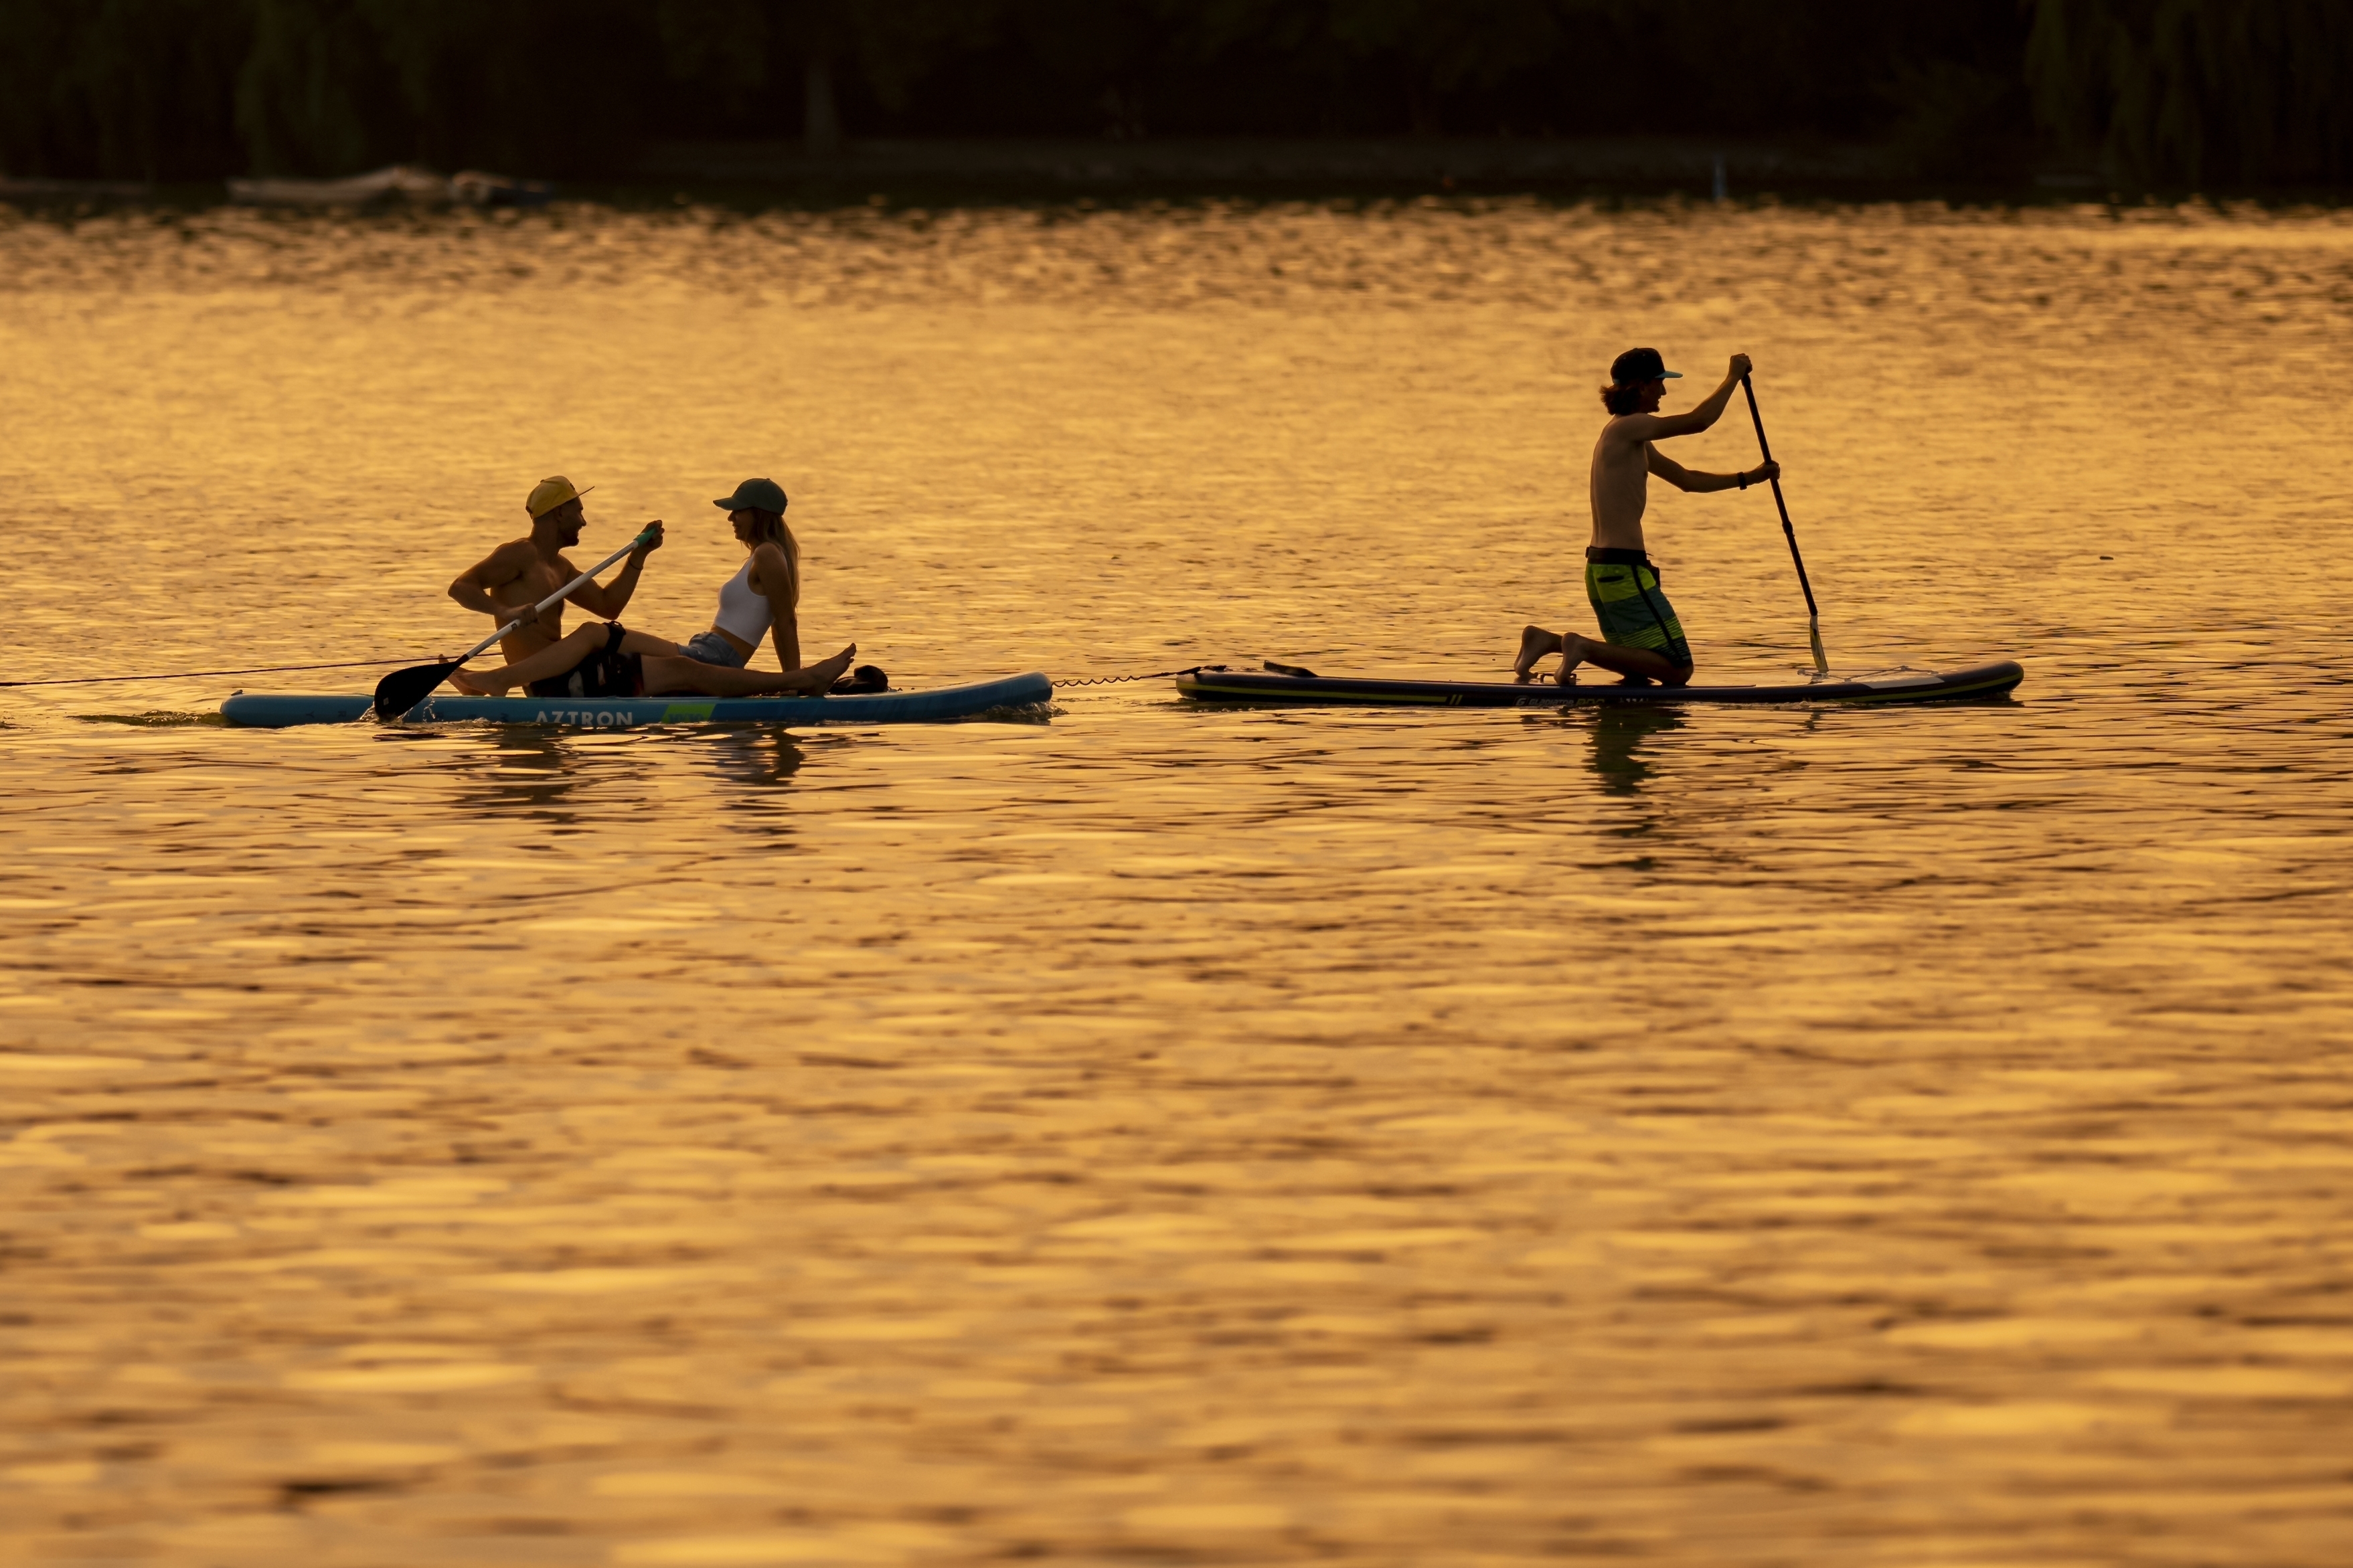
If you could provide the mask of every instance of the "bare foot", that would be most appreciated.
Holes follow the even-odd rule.
[[[1577,634],[1565,633],[1559,637],[1563,657],[1563,663],[1556,677],[1557,683],[1563,685],[1577,684],[1575,668],[1587,658],[1589,640]]]
[[[448,684],[463,694],[473,696],[489,696],[497,694],[494,689],[483,684],[463,667],[452,671],[447,679]]]
[[[1514,679],[1515,683],[1527,683],[1535,679],[1534,667],[1546,655],[1555,650],[1559,640],[1542,627],[1531,625],[1525,627],[1519,652],[1514,666]]]
[[[846,647],[837,654],[817,664],[803,668],[818,679],[813,689],[816,694],[822,695],[847,671],[857,651],[857,647],[854,643]]]

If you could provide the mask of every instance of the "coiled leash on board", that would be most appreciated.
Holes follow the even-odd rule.
[[[1103,686],[1168,678],[1198,672],[1208,667],[1198,665],[1183,668],[1166,671],[1058,680],[1054,684],[1058,690],[1069,688]]]
[[[1103,686],[1208,672],[1224,672],[1231,668],[1222,664],[1193,666],[1166,671],[1106,677],[1076,679],[1054,682],[1057,691],[1068,688]],[[1315,679],[1315,672],[1306,668],[1270,661],[1263,662],[1263,668],[1273,673],[1294,677]]]

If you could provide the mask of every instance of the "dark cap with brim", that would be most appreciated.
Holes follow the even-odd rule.
[[[787,510],[788,499],[781,486],[767,478],[755,478],[744,480],[731,496],[715,500],[713,504],[731,512],[741,510],[754,510],[781,514]]]
[[[1681,374],[1665,369],[1662,354],[1654,348],[1635,348],[1621,353],[1612,363],[1610,373],[1613,384],[1621,386],[1639,386],[1654,380],[1681,378]]]

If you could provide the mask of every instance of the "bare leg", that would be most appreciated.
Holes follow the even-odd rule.
[[[576,628],[561,640],[523,659],[501,667],[454,671],[448,679],[451,685],[470,695],[495,695],[537,680],[566,674],[603,647],[608,634],[606,623],[591,622]],[[677,646],[648,634],[630,631],[625,634],[620,651],[653,657],[676,656]]]
[[[1564,662],[1559,678],[1567,684],[1576,665],[1586,662],[1622,675],[1633,685],[1655,681],[1671,687],[1688,684],[1693,668],[1676,665],[1661,654],[1650,650],[1626,647],[1570,633],[1562,634]]]
[[[725,697],[789,694],[823,695],[847,670],[857,650],[853,643],[833,657],[811,666],[776,674],[710,665],[691,658],[676,657],[649,657],[642,665],[648,695],[690,694]]]
[[[448,682],[463,693],[478,696],[497,695],[522,684],[568,672],[600,647],[607,635],[603,624],[592,622],[579,626],[558,641],[523,659],[502,666],[453,670]]]
[[[1565,649],[1564,638],[1532,624],[1524,628],[1522,641],[1514,667],[1514,680],[1518,683],[1525,683],[1534,679],[1534,667],[1544,656]]]

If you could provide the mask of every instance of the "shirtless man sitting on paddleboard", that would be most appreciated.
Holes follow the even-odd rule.
[[[1611,366],[1612,384],[1600,395],[1610,415],[1593,450],[1589,489],[1593,521],[1585,583],[1603,638],[1527,626],[1514,668],[1515,681],[1533,681],[1536,663],[1551,652],[1564,655],[1558,680],[1573,684],[1576,666],[1588,662],[1620,674],[1630,684],[1688,684],[1694,663],[1675,612],[1660,589],[1657,571],[1647,556],[1642,526],[1649,475],[1656,475],[1687,492],[1712,492],[1765,481],[1779,475],[1779,466],[1770,461],[1739,474],[1694,473],[1658,452],[1652,442],[1709,429],[1752,366],[1747,354],[1734,354],[1724,383],[1692,412],[1670,416],[1658,413],[1667,379],[1679,379],[1655,349],[1637,348],[1620,355]]]
[[[647,556],[663,542],[661,521],[649,523],[650,538],[631,552],[620,574],[608,585],[586,583],[566,601],[539,614],[533,606],[580,574],[561,552],[578,543],[586,522],[581,495],[565,478],[553,477],[534,487],[526,502],[532,533],[501,545],[450,584],[449,596],[469,609],[492,616],[495,623],[523,622],[500,644],[509,667],[505,671],[452,671],[449,683],[470,695],[496,694],[522,683],[536,696],[607,698],[678,694],[724,696],[825,693],[848,668],[856,645],[818,664],[776,675],[711,664],[659,637],[626,629],[614,620],[632,597]],[[565,637],[561,621],[567,602],[613,624],[586,626]]]

